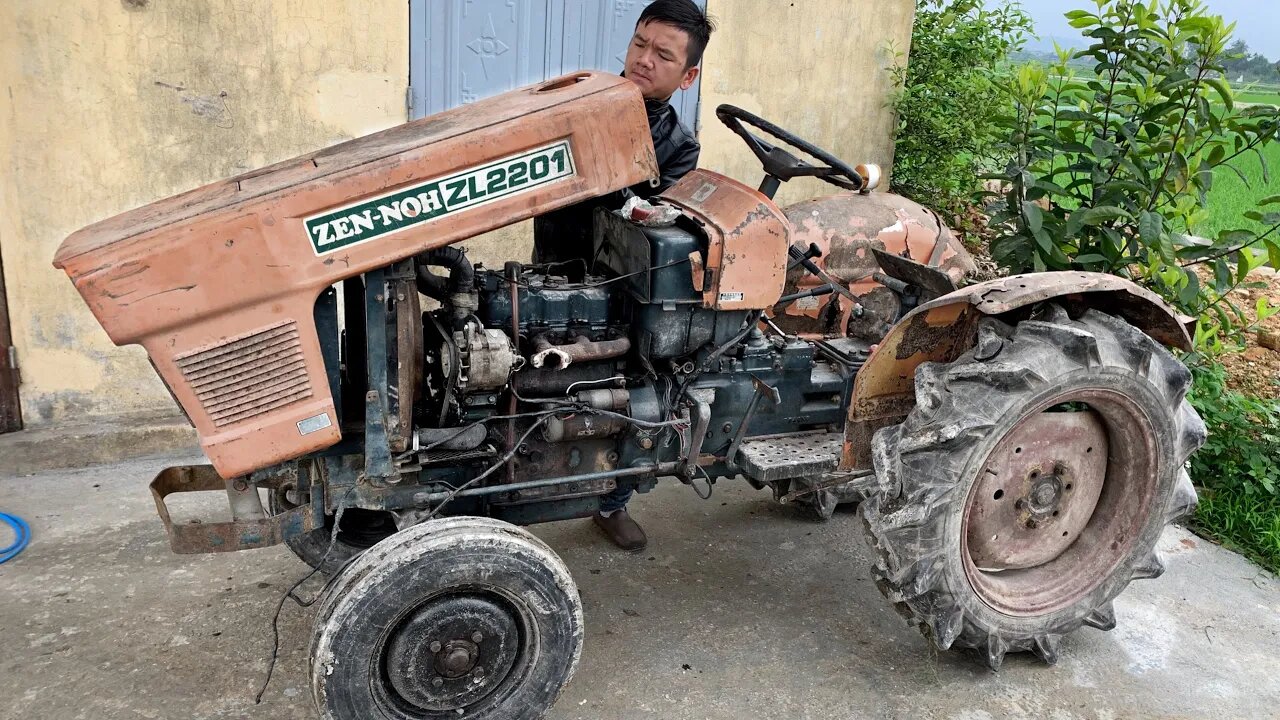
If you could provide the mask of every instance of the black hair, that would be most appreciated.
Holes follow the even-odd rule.
[[[686,70],[695,66],[700,62],[711,35],[715,28],[714,22],[691,0],[656,0],[644,8],[637,22],[637,28],[650,22],[657,22],[672,26],[686,33],[688,40]]]

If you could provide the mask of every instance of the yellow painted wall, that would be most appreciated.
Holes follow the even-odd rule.
[[[66,277],[49,264],[60,240],[79,227],[159,198],[403,122],[408,74],[408,7],[403,0],[5,0],[0,3],[0,198],[0,242],[19,362],[24,418],[30,424],[174,406],[139,347],[114,348]]]
[[[854,166],[866,162],[881,163],[887,172],[892,161],[894,118],[887,104],[894,88],[890,68],[896,52],[906,59],[914,16],[914,0],[708,0],[708,11],[719,24],[704,57],[701,96],[701,141],[704,149],[699,164],[756,186],[763,175],[759,164],[743,142],[715,117],[716,106],[727,102],[767,119],[830,152]],[[836,191],[834,187],[813,179],[798,179],[783,186],[776,199],[782,205]]]
[[[96,415],[173,407],[140,348],[114,348],[65,277],[48,264],[62,238],[79,227],[162,197],[403,122],[409,58],[408,2],[401,0],[0,0],[0,163],[0,243],[22,380],[23,417],[32,425]],[[725,101],[758,113],[853,162],[889,162],[893,119],[887,109],[891,47],[905,52],[912,22],[913,0],[710,0],[708,8],[719,24],[704,61],[701,129],[702,165],[755,185],[761,177],[758,162],[714,117],[714,107]],[[529,222],[465,243],[476,259],[497,268],[505,258],[527,259],[532,245]],[[817,181],[797,181],[779,195],[784,203],[828,191]]]

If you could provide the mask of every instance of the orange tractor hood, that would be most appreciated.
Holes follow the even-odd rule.
[[[329,446],[340,439],[313,317],[313,307],[319,292],[342,279],[657,176],[657,166],[641,94],[628,80],[584,71],[520,89],[165,199],[96,223],[67,237],[53,262],[66,272],[115,344],[140,343],[200,433],[204,450],[225,478]]]

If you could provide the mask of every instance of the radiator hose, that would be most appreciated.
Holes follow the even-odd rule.
[[[447,246],[427,251],[416,256],[418,263],[416,281],[419,292],[452,308],[456,327],[460,327],[478,308],[478,294],[475,288],[475,271],[464,251],[452,246]],[[447,279],[431,273],[427,266],[445,267],[450,271]]]

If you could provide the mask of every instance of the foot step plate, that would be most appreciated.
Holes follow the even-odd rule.
[[[757,480],[765,482],[784,479],[815,476],[836,470],[840,459],[844,437],[842,433],[813,433],[757,440],[745,440],[739,448],[736,461],[746,474]]]

